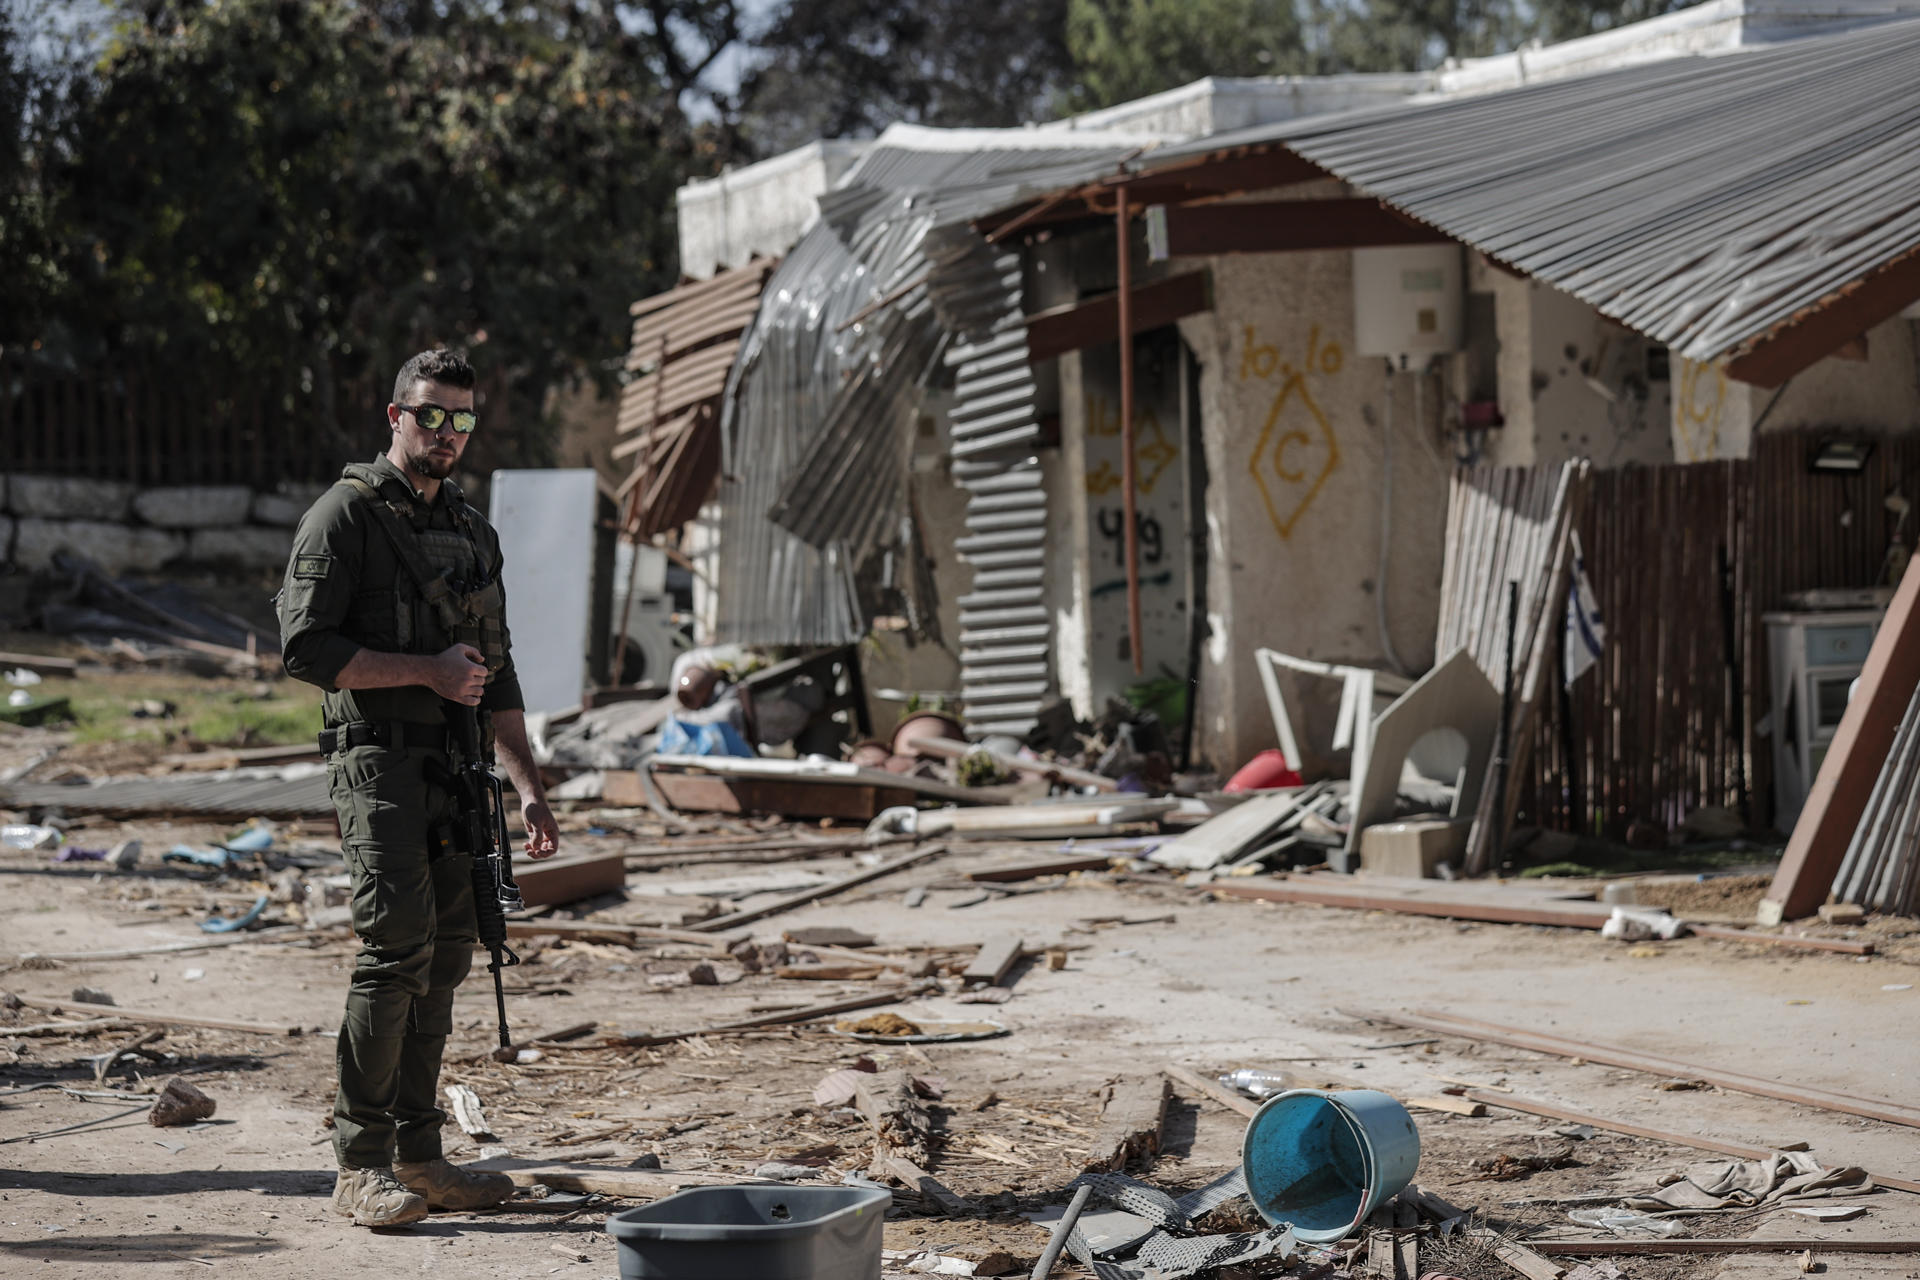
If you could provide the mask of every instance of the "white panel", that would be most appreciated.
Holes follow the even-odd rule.
[[[1356,335],[1355,354],[1405,359],[1409,365],[1437,353],[1458,351],[1462,343],[1464,297],[1462,248],[1456,244],[1441,244],[1353,250],[1353,277]]]
[[[586,677],[595,512],[597,504],[596,473],[584,469],[495,471],[492,476],[490,518],[501,538],[513,658],[528,711],[556,711],[579,705]]]

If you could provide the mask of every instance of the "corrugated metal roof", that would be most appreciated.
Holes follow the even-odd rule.
[[[18,783],[0,786],[0,806],[18,809],[48,807],[72,814],[100,814],[122,816],[192,815],[205,818],[242,820],[252,817],[282,819],[333,817],[325,765],[309,764],[275,769],[239,769],[212,775],[104,778],[81,784]]]
[[[897,127],[888,131],[820,204],[821,217],[776,272],[735,366],[725,399],[723,440],[726,453],[720,536],[719,637],[734,642],[847,643],[866,632],[853,574],[863,559],[912,526],[907,518],[906,477],[911,402],[957,331],[982,326],[980,337],[1019,303],[1019,272],[964,226],[971,218],[1029,195],[1107,174],[1139,145],[1135,139],[1035,138],[997,130],[960,134]],[[1002,419],[1017,404],[1002,400],[986,452],[1031,440],[1034,428]],[[1024,372],[1024,335],[1022,350],[983,374],[992,390],[1010,393]]]
[[[1279,143],[1361,189],[1699,361],[1741,350],[1920,242],[1920,23],[1904,19],[1849,33],[1708,58],[1686,58],[1480,96],[1260,127],[1164,149],[1140,167],[1149,170],[1234,148]]]

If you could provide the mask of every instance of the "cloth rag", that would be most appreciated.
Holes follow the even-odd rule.
[[[1647,1212],[1692,1211],[1756,1207],[1810,1199],[1859,1194],[1874,1189],[1872,1179],[1862,1168],[1850,1167],[1824,1169],[1806,1153],[1776,1152],[1761,1160],[1712,1161],[1691,1165],[1680,1179],[1656,1191],[1623,1197],[1622,1206]]]

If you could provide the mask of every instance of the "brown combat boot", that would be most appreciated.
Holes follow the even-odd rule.
[[[331,1205],[338,1214],[350,1217],[355,1225],[370,1227],[395,1227],[421,1220],[428,1215],[428,1200],[405,1187],[390,1168],[340,1169]]]
[[[426,1162],[394,1164],[394,1173],[407,1189],[425,1198],[426,1204],[434,1209],[467,1210],[491,1207],[509,1199],[514,1191],[514,1184],[505,1174],[461,1169],[442,1158]]]

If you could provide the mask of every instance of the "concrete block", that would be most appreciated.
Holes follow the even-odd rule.
[[[257,524],[279,527],[294,527],[311,504],[312,499],[275,493],[262,493],[254,496],[250,513],[252,521]]]
[[[285,568],[291,553],[292,529],[242,525],[237,527],[198,529],[188,535],[187,559],[193,563],[232,565],[248,569]]]
[[[248,518],[254,495],[245,486],[170,486],[141,491],[132,500],[133,510],[146,523],[163,528],[188,529],[204,529],[244,524]]]
[[[186,537],[169,531],[98,521],[25,518],[18,520],[11,557],[18,568],[37,571],[51,569],[54,554],[65,551],[87,558],[109,575],[156,570],[180,557],[186,546]]]
[[[1379,824],[1366,828],[1360,837],[1360,868],[1370,873],[1413,878],[1434,878],[1439,863],[1452,861],[1457,867],[1465,850],[1472,820],[1437,819]]]
[[[134,490],[133,485],[109,480],[21,474],[11,476],[7,494],[10,512],[15,516],[73,520],[116,521],[126,519]]]

